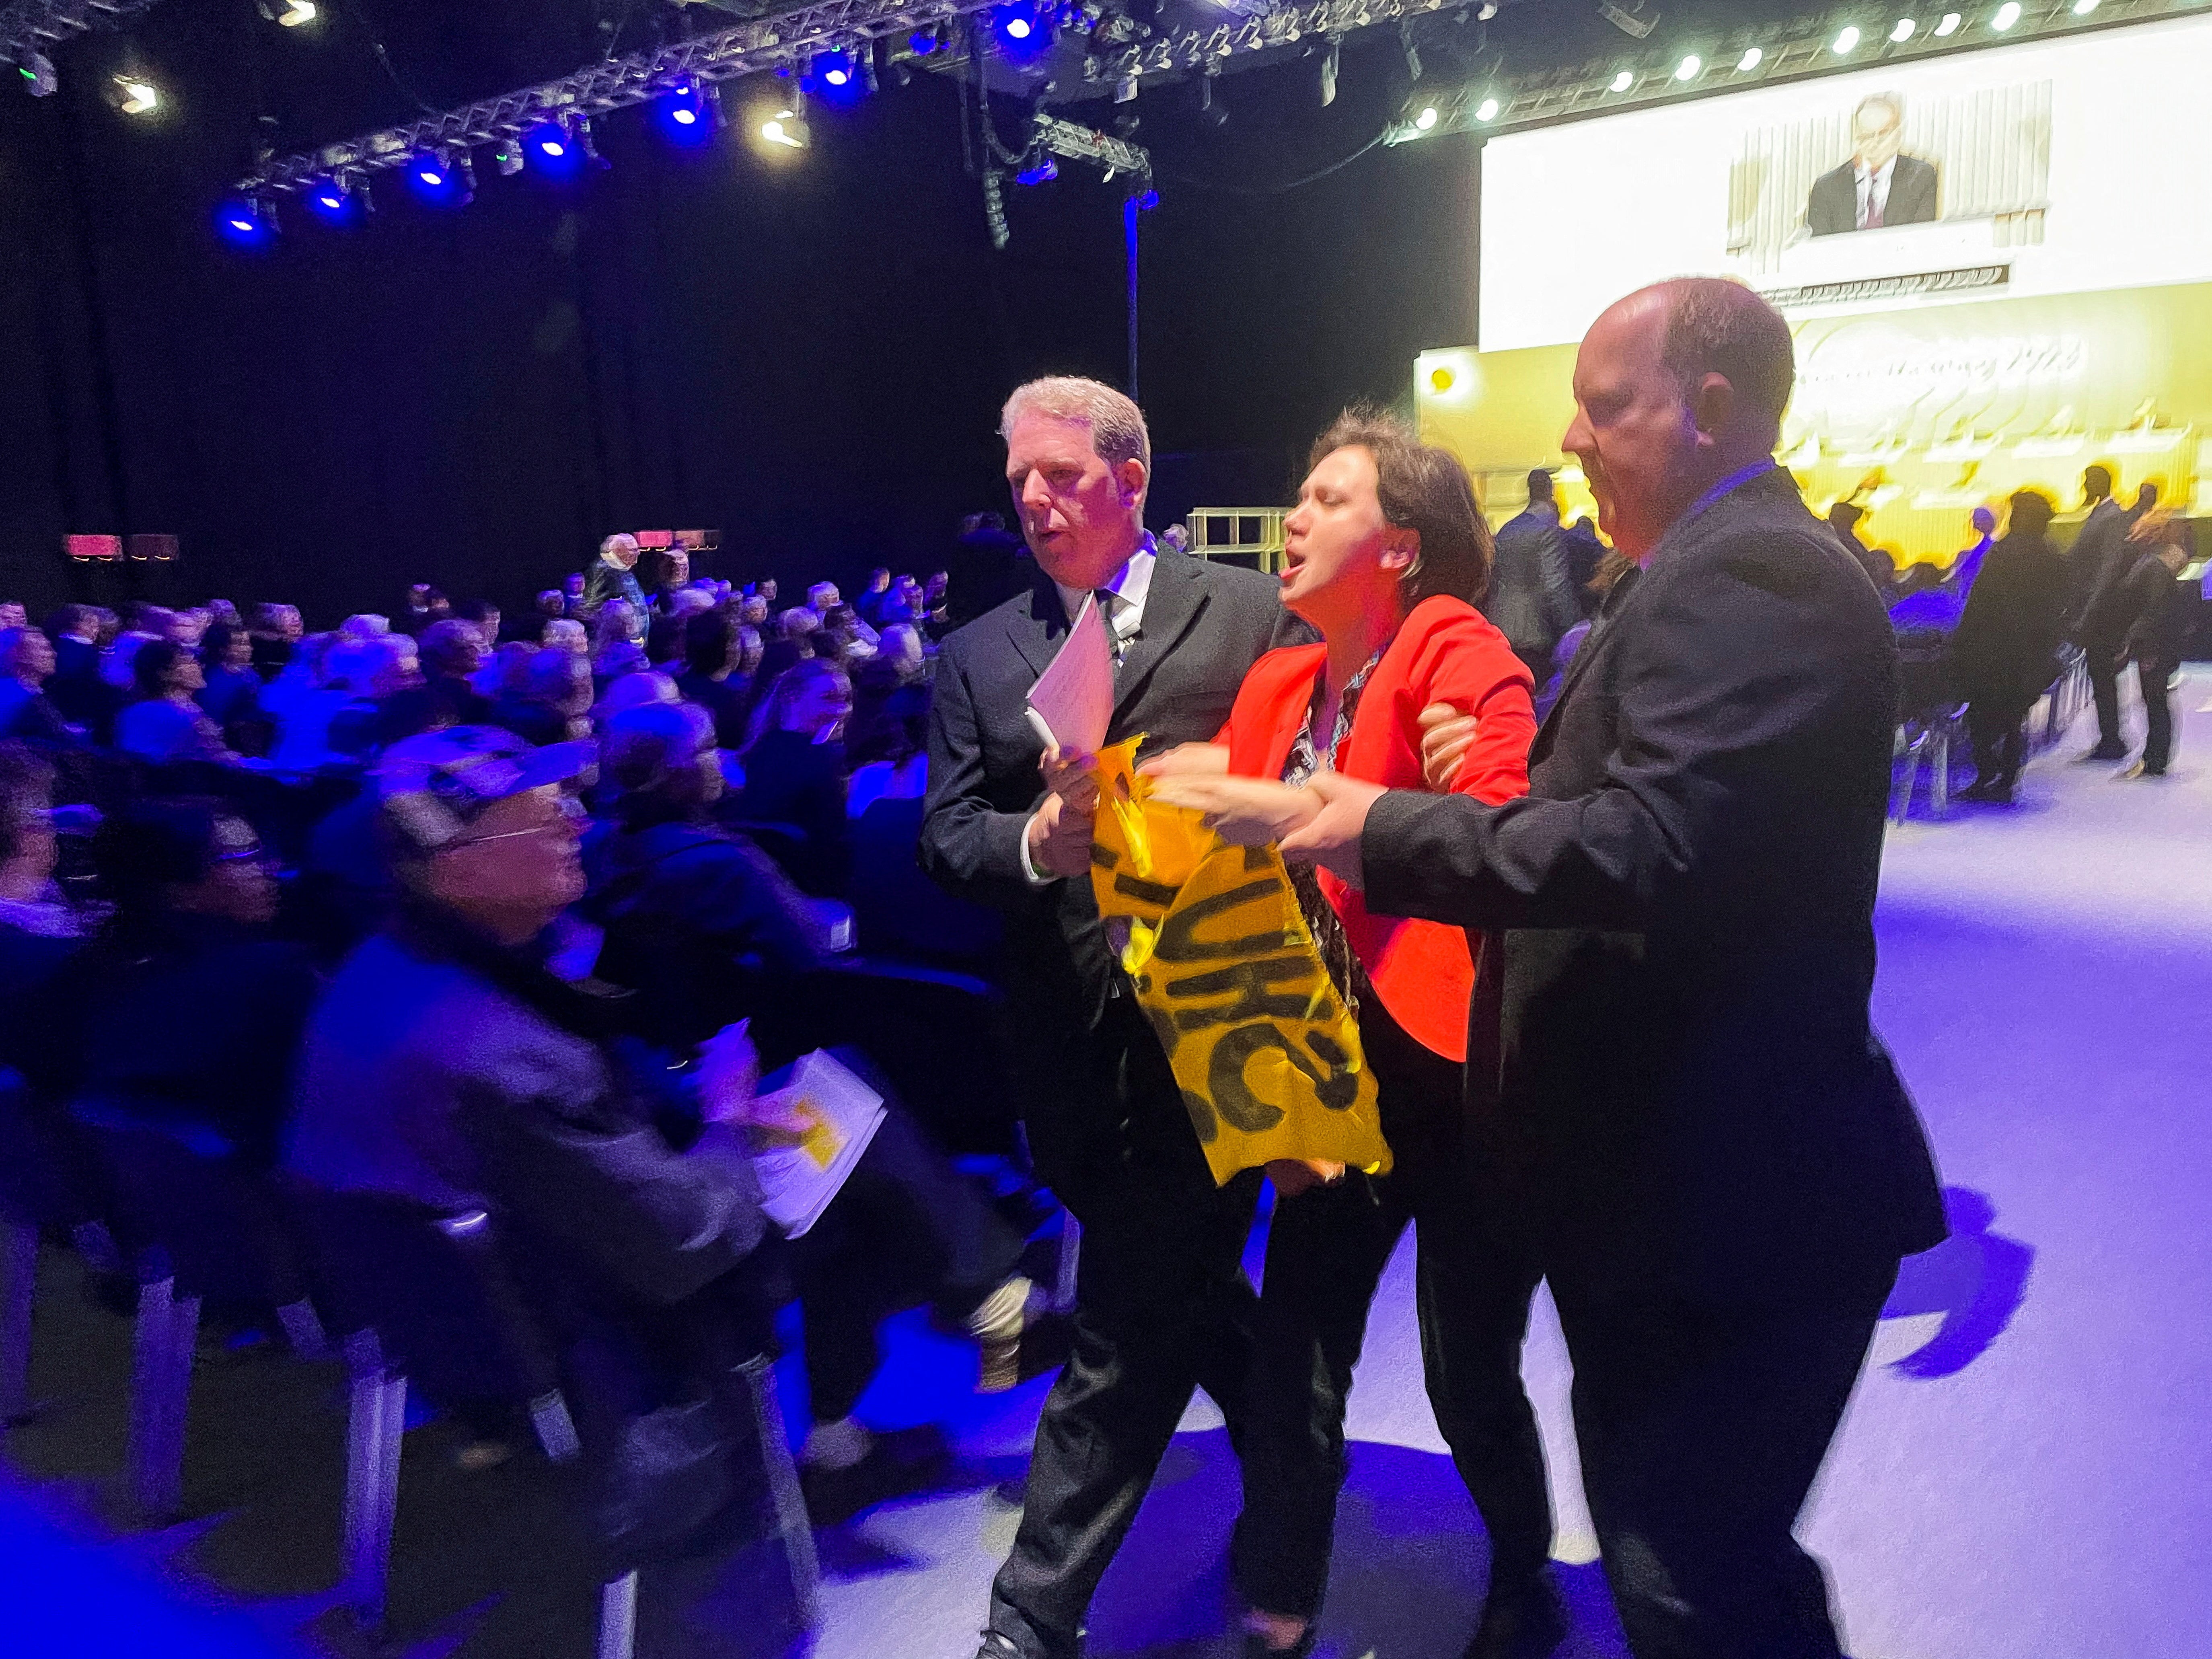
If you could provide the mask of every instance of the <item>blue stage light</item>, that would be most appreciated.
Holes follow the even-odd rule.
[[[909,37],[908,48],[915,56],[926,57],[940,50],[944,44],[935,29],[926,28],[915,31]]]
[[[1014,0],[1014,3],[1001,5],[989,14],[991,27],[1001,56],[1018,64],[1041,58],[1053,46],[1054,31],[1048,13],[1028,0]]]
[[[433,205],[450,207],[466,205],[474,199],[473,170],[465,151],[448,155],[439,151],[427,150],[416,153],[409,161],[404,173],[410,186],[420,198]]]
[[[553,179],[566,179],[574,178],[582,169],[586,161],[585,147],[575,131],[560,121],[547,120],[531,129],[524,137],[524,151],[533,169]]]
[[[313,180],[307,188],[304,198],[310,211],[324,222],[336,226],[349,226],[359,222],[366,206],[347,183],[333,176]]]
[[[831,106],[849,106],[858,102],[870,89],[865,68],[854,53],[836,49],[814,55],[801,84],[808,96]]]
[[[276,241],[278,228],[275,213],[266,204],[246,196],[230,198],[220,204],[214,221],[218,234],[234,248],[251,252],[265,250]]]
[[[687,145],[701,144],[709,141],[719,125],[719,100],[714,87],[687,80],[672,92],[658,106],[659,119],[665,135],[673,143]]]
[[[1014,178],[1018,185],[1036,185],[1053,181],[1059,176],[1055,160],[1048,155],[1036,164],[1018,171]]]

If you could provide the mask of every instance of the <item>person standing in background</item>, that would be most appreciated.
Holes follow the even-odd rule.
[[[2130,781],[2165,777],[2171,757],[2173,733],[2171,681],[2180,663],[2184,628],[2184,597],[2177,577],[2192,556],[2191,527],[2171,514],[2153,512],[2136,523],[2123,550],[2129,567],[2118,581],[2112,609],[2126,626],[2115,669],[2134,661],[2147,720],[2147,738],[2140,759],[2119,775]]]
[[[635,568],[642,554],[635,536],[619,532],[607,537],[601,544],[599,558],[584,578],[573,614],[584,620],[594,619],[610,599],[626,600],[636,616],[642,617],[647,605]]]
[[[2056,508],[2040,492],[2022,490],[2010,498],[2006,536],[1994,544],[1972,588],[1951,644],[1960,688],[1966,699],[1977,772],[1976,782],[1960,793],[1963,799],[2000,804],[2010,802],[2025,757],[2024,720],[2056,673],[2056,654],[2063,637],[2068,572],[2046,534]]]
[[[1534,684],[1540,691],[1553,675],[1553,654],[1559,641],[1581,617],[1566,563],[1552,476],[1547,469],[1536,469],[1528,475],[1528,507],[1498,530],[1489,592],[1480,604],[1481,611],[1499,629],[1531,673]]]
[[[2095,464],[2084,470],[2082,488],[2087,514],[2068,556],[2069,575],[2069,635],[2084,651],[2099,728],[2098,743],[2081,758],[2095,762],[2124,760],[2129,752],[2120,728],[2116,664],[2127,627],[2111,602],[2130,562],[2124,547],[2129,527],[2126,514],[2113,496],[2115,481],[2109,467]]]

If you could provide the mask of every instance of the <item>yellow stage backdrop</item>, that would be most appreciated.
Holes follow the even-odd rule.
[[[1901,566],[1920,559],[1946,565],[1972,538],[1969,514],[2025,486],[2045,489],[2069,513],[2078,507],[2081,471],[2096,461],[2112,468],[2124,501],[2146,480],[2158,484],[2162,499],[2201,514],[2212,514],[2212,285],[2197,284],[2044,298],[1939,304],[1796,322],[1799,384],[1785,428],[1785,459],[1816,512],[1848,495],[1870,512],[1859,533],[1871,545],[1892,549]],[[1525,473],[1538,465],[1556,467],[1567,516],[1592,509],[1577,471],[1559,447],[1571,415],[1572,345],[1480,354],[1471,349],[1426,351],[1416,360],[1415,397],[1422,436],[1453,449],[1474,476],[1493,526],[1525,505]]]

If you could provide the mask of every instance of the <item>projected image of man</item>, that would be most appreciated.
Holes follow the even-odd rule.
[[[1903,121],[1902,100],[1894,94],[1880,94],[1863,99],[1854,112],[1851,125],[1853,155],[1850,160],[1816,179],[1809,194],[1806,220],[1811,235],[1817,236],[1933,222],[1938,217],[1938,171],[1934,162],[1900,153]]]

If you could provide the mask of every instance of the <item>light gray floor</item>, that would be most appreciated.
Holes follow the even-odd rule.
[[[2018,804],[1894,829],[1886,860],[1876,1017],[1923,1108],[1948,1187],[1982,1195],[1994,1215],[1905,1275],[1883,1328],[1802,1532],[1830,1566],[1850,1648],[1862,1659],[2174,1659],[2212,1651],[2212,1338],[2204,1334],[2212,1279],[2212,676],[2200,670],[2183,687],[2184,745],[2164,783],[2115,781],[2116,767],[2075,764],[2084,730],[2030,766]],[[1407,1248],[1393,1263],[1376,1309],[1351,1412],[1354,1457],[1322,1652],[1343,1659],[1454,1659],[1474,1622],[1481,1582],[1480,1549],[1422,1395]],[[819,1659],[966,1659],[1016,1511],[990,1491],[973,1491],[869,1516],[839,1542]],[[1100,1655],[1196,1656],[1223,1626],[1220,1553],[1236,1500],[1231,1464],[1202,1399],[1097,1603],[1092,1639]],[[1565,1405],[1570,1369],[1549,1306],[1540,1307],[1524,1368],[1552,1457],[1561,1561],[1594,1560]],[[1042,1386],[967,1420],[964,1449],[1004,1469],[1021,1455]],[[1590,1571],[1567,1575],[1583,1621],[1577,1653],[1620,1652]]]

